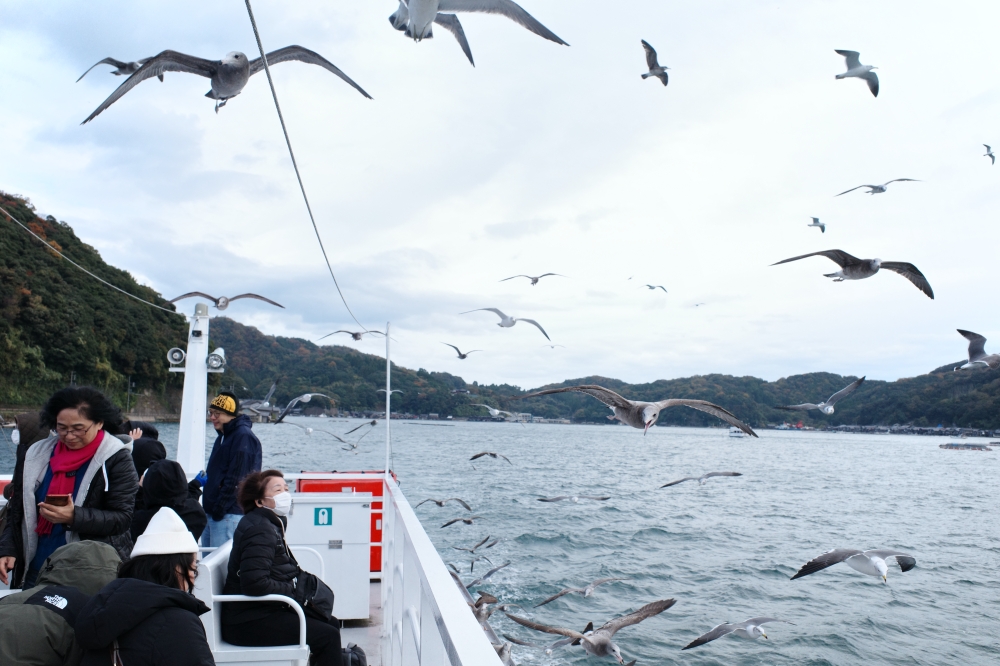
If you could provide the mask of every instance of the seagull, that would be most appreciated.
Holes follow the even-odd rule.
[[[480,584],[485,581],[497,572],[511,565],[511,561],[504,564],[494,568],[485,573],[482,577],[478,578],[466,585],[466,589],[470,589],[475,586]]]
[[[472,404],[469,406],[478,406],[483,407],[489,410],[491,417],[496,418],[502,415],[513,417],[512,413],[507,411],[501,410],[496,409],[484,404]]]
[[[1000,354],[996,354],[986,355],[984,347],[986,340],[984,336],[965,330],[957,329],[959,333],[969,341],[968,353],[970,361],[954,370],[958,370],[973,367],[980,364],[985,365],[992,369],[1000,368]]]
[[[592,595],[597,587],[610,582],[628,580],[623,578],[615,578],[602,578],[594,581],[583,588],[567,588],[548,598],[533,607],[537,608],[547,604],[561,597],[571,593],[580,594],[586,598]]]
[[[223,311],[228,307],[231,302],[239,299],[250,298],[260,300],[284,309],[284,307],[278,303],[259,295],[251,293],[242,294],[232,297],[213,297],[205,293],[196,291],[187,293],[170,300],[171,303],[190,297],[200,297],[212,301],[218,310]]]
[[[474,520],[482,518],[481,516],[471,516],[466,518],[461,517],[455,518],[445,523],[440,527],[444,528],[456,523],[461,522],[467,525],[472,525]]]
[[[470,548],[452,546],[453,549],[467,552],[474,554],[479,548],[488,549],[496,545],[499,541],[499,539],[495,539],[492,543],[486,543],[490,540],[490,535],[487,536]]]
[[[363,427],[369,426],[373,427],[377,425],[377,420],[373,419],[372,421],[363,423],[360,425],[344,433],[345,435],[350,434],[358,430]],[[380,391],[384,391],[384,389],[380,389]]]
[[[431,498],[426,499],[417,504],[414,508],[416,508],[428,502],[432,502],[438,506],[443,508],[445,504],[451,501],[455,501],[468,511],[472,511],[470,505],[462,499],[455,497],[442,500],[439,500]]]
[[[114,91],[82,124],[90,122],[142,81],[155,76],[160,77],[165,71],[175,71],[199,75],[211,80],[211,89],[205,96],[216,100],[215,112],[241,92],[251,76],[263,70],[265,65],[261,57],[249,61],[245,54],[237,51],[230,52],[220,60],[214,61],[196,57],[170,50],[166,50],[149,59]],[[330,62],[315,52],[300,46],[292,45],[273,51],[266,56],[268,65],[295,60],[320,66],[338,76],[353,87],[366,98],[371,99],[370,95]]]
[[[279,415],[275,422],[275,424],[281,423],[283,420],[299,402],[308,403],[314,396],[320,396],[332,400],[330,397],[324,394],[316,393],[306,393],[295,398],[289,402]]]
[[[823,276],[832,278],[837,282],[865,279],[874,275],[882,268],[898,273],[907,279],[930,298],[934,299],[933,291],[926,278],[913,264],[902,262],[883,262],[880,258],[862,260],[840,250],[836,249],[811,253],[783,260],[771,265],[778,265],[814,256],[823,256],[838,264],[843,270]]]
[[[560,344],[552,344],[550,345],[542,345],[542,347],[547,347],[551,349],[554,349],[558,347],[563,348],[565,348],[565,346]]]
[[[575,386],[545,390],[525,395],[514,399],[525,399],[545,395],[568,392],[577,392],[586,394],[597,399],[612,409],[614,414],[607,417],[612,420],[616,419],[635,428],[643,429],[645,433],[657,420],[662,410],[675,406],[685,406],[711,414],[750,435],[758,437],[750,427],[739,420],[732,414],[723,408],[707,401],[690,399],[667,399],[656,402],[634,401],[626,399],[614,392],[598,385],[580,385]]]
[[[983,156],[987,156],[991,158],[991,164],[995,164],[995,156],[990,146],[986,144],[983,144],[987,151],[987,153]]]
[[[471,560],[470,566],[470,572],[474,572],[474,567],[475,563],[482,560],[486,560],[488,562],[492,565],[494,563],[485,555],[480,555]]]
[[[586,653],[596,656],[613,656],[619,664],[625,664],[618,646],[613,640],[615,633],[625,627],[637,624],[648,618],[659,614],[676,603],[676,599],[666,599],[653,602],[630,614],[608,621],[602,626],[595,630],[582,633],[574,630],[554,627],[541,624],[507,613],[504,614],[513,621],[529,628],[548,633],[559,634],[580,642]]]
[[[849,189],[834,196],[838,197],[842,195],[864,187],[869,188],[868,194],[885,193],[887,190],[887,186],[893,182],[920,182],[919,180],[907,178],[897,178],[899,179],[894,179],[880,185],[865,184]]]
[[[453,348],[457,352],[459,360],[465,360],[469,354],[479,351],[480,352],[484,350],[471,350],[463,354],[457,347],[448,343],[441,343]]]
[[[94,64],[79,77],[76,82],[81,80],[95,67],[102,64],[110,65],[115,68],[110,73],[116,76],[130,75],[136,72],[143,65],[152,58],[144,58],[137,61],[129,62],[120,61],[111,57],[107,57]],[[164,80],[162,72],[158,77],[161,82]]]
[[[512,328],[517,322],[521,321],[532,324],[540,330],[547,339],[552,340],[537,321],[530,319],[509,317],[497,308],[481,308],[460,313],[465,314],[478,311],[489,311],[498,315],[502,320],[496,325],[506,328]]]
[[[664,286],[660,285],[656,285],[646,284],[645,286],[650,290],[654,290],[657,288],[661,289],[665,292],[663,293],[668,293]]]
[[[792,411],[803,411],[818,410],[827,415],[833,414],[835,404],[840,400],[846,397],[858,389],[865,380],[864,376],[834,394],[824,402],[818,404],[806,403],[789,406],[778,406],[777,409]]]
[[[539,502],[559,502],[565,500],[570,500],[575,503],[577,503],[582,499],[598,501],[606,501],[612,498],[609,496],[592,496],[586,495],[568,496],[562,495],[560,496],[537,498]]]
[[[463,27],[455,14],[449,14],[437,13],[433,21],[453,34],[460,46],[472,65],[475,66],[474,61],[468,41],[465,35]],[[404,0],[399,0],[399,9],[389,17],[389,21],[396,30],[403,31],[406,36],[411,36],[408,28],[409,18],[409,10]],[[433,37],[431,33],[426,37]]]
[[[498,610],[505,611],[509,608],[522,608],[519,604],[511,603],[498,604],[499,600],[495,597],[486,593],[480,592],[480,596],[475,603],[469,603],[475,617],[480,624],[486,623],[492,615]]]
[[[511,461],[505,456],[492,452],[484,451],[474,455],[468,460],[472,461],[484,456],[488,456],[494,459],[502,458],[510,464],[512,465]]]
[[[566,277],[560,274],[550,273],[546,273],[539,276],[517,275],[507,278],[500,280],[500,282],[505,281],[511,280],[520,277],[528,278],[531,282],[531,286],[535,286],[541,278],[548,276],[555,276]]]
[[[861,65],[859,58],[859,52],[847,50],[834,50],[837,54],[844,56],[846,61],[847,71],[834,77],[838,80],[853,77],[865,79],[872,94],[877,98],[879,90],[879,81],[877,76],[872,70],[877,68],[875,67],[868,65]]]
[[[668,67],[659,65],[656,51],[646,40],[640,40],[645,52],[646,60],[649,72],[641,74],[642,79],[646,79],[650,77],[655,77],[661,80],[664,86],[668,86],[668,75],[666,71]]]
[[[863,551],[851,549],[835,549],[817,557],[804,565],[800,569],[791,579],[792,580],[811,574],[841,562],[845,562],[852,568],[866,575],[880,577],[887,583],[887,565],[885,560],[894,557],[902,572],[906,572],[914,568],[916,564],[915,558],[902,552],[891,550],[873,550]]]
[[[767,639],[766,633],[759,626],[769,622],[781,622],[789,624],[795,624],[787,621],[769,617],[755,617],[740,623],[731,624],[727,623],[718,625],[707,633],[694,640],[681,650],[687,650],[707,643],[729,634],[742,638],[755,639],[762,636]]]
[[[340,333],[344,333],[350,335],[354,341],[361,341],[363,335],[368,334],[372,334],[385,335],[379,331],[374,331],[354,332],[346,330],[337,330],[318,339],[320,340],[324,339],[333,335]]]
[[[728,477],[742,476],[742,473],[736,472],[710,472],[698,477],[686,477],[660,486],[661,489],[679,484],[691,480],[698,481],[700,485],[704,485],[708,478],[725,476]]]
[[[821,233],[825,233],[825,224],[820,222],[819,218],[815,217],[811,217],[812,222],[806,226],[811,227],[821,228]]]
[[[307,436],[309,436],[314,432],[321,432],[329,435],[335,438],[341,443],[347,444],[347,442],[339,436],[331,432],[321,429],[314,429],[310,427],[306,427],[294,422],[286,421],[281,421],[280,425],[292,425],[304,431]]]

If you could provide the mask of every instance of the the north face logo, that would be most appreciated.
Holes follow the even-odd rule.
[[[45,596],[44,599],[45,602],[54,606],[60,609],[65,609],[68,604],[67,599],[61,596],[57,595],[52,595],[50,596]]]

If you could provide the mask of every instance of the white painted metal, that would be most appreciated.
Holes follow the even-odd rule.
[[[208,308],[205,304],[199,303],[195,307],[194,316],[190,318],[189,331],[184,371],[185,375],[184,381],[181,414],[178,436],[178,446],[176,458],[190,478],[205,468],[208,354],[209,319]],[[171,368],[177,372],[181,368]]]
[[[387,322],[385,334],[386,348],[386,366],[385,407],[386,441],[385,472],[388,476],[390,469],[391,437],[391,370],[390,347],[390,322]]]

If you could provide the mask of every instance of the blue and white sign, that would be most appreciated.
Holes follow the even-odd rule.
[[[326,526],[331,525],[332,519],[332,507],[314,507],[314,525],[319,526]]]

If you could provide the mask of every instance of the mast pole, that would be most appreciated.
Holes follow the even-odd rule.
[[[390,420],[391,418],[391,370],[390,347],[390,323],[387,322],[385,335],[386,345],[386,373],[385,398],[386,438],[385,473],[387,480],[390,474],[390,458],[391,436]]]

